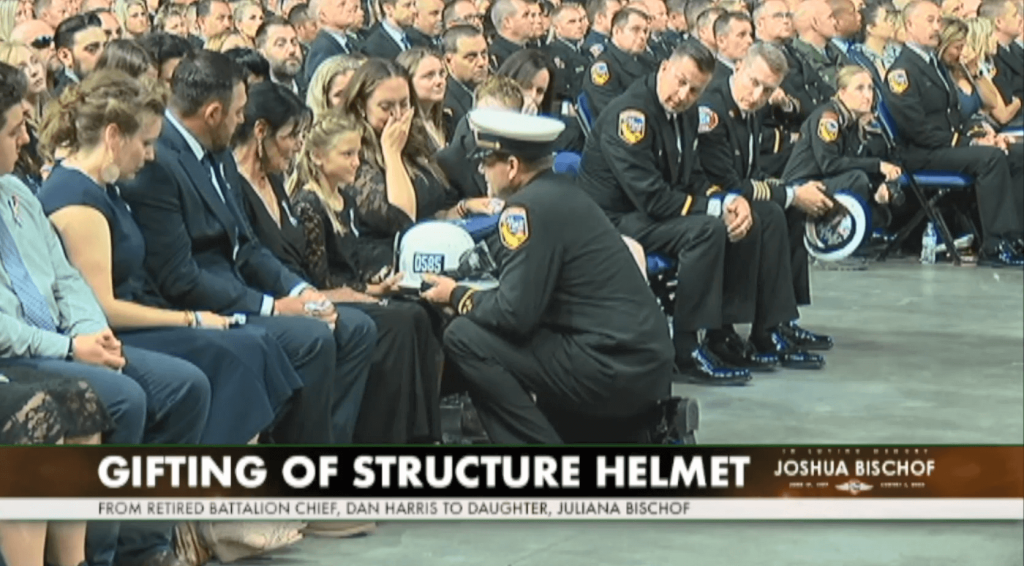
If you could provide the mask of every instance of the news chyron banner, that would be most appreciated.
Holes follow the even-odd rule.
[[[562,520],[627,519],[657,520],[802,519],[835,520],[1024,519],[1024,446],[811,447],[504,447],[486,446],[374,447],[248,447],[0,447],[0,520],[413,520]]]

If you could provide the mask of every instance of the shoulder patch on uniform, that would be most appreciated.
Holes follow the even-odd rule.
[[[499,225],[499,232],[501,240],[504,246],[511,250],[516,250],[526,243],[530,237],[528,216],[525,208],[513,206],[505,209],[500,216]]]
[[[640,111],[631,109],[620,112],[618,122],[618,129],[619,137],[628,144],[633,145],[643,140],[646,134],[646,116]]]
[[[699,120],[698,131],[699,134],[707,133],[713,131],[718,124],[719,120],[717,113],[708,106],[700,106],[698,109]]]
[[[589,51],[594,58],[599,57],[603,53],[605,46],[600,43],[596,43],[590,47]]]
[[[827,143],[832,143],[838,138],[839,126],[838,122],[834,119],[823,116],[819,121],[817,131],[817,133],[820,139]]]
[[[607,63],[603,61],[599,61],[592,64],[590,72],[591,80],[595,86],[603,86],[609,81],[610,77],[609,69]]]
[[[887,83],[889,88],[894,94],[901,95],[909,88],[909,80],[906,71],[902,69],[892,69],[887,76]]]

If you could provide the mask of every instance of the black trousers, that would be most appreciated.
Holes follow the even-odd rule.
[[[914,171],[927,170],[956,171],[972,176],[975,180],[975,193],[979,210],[984,249],[991,250],[1001,241],[1018,238],[1024,233],[1024,148],[1019,144],[1013,144],[1008,155],[993,147],[965,147],[930,150],[917,149],[905,151],[904,168]]]
[[[563,438],[559,423],[566,421],[567,415],[583,419],[605,420],[632,417],[671,393],[671,368],[634,375],[621,375],[609,370],[615,363],[602,363],[603,355],[580,346],[576,337],[540,328],[527,341],[515,343],[466,317],[458,317],[448,326],[444,338],[445,363],[453,369],[470,395],[489,438],[496,444],[562,444]],[[537,402],[530,396],[536,394]]]
[[[739,242],[729,242],[725,223],[719,218],[704,216],[685,216],[655,223],[642,214],[632,214],[621,217],[618,222],[619,230],[638,241],[647,252],[657,252],[675,257],[678,263],[678,280],[673,317],[673,327],[678,357],[690,355],[681,336],[702,329],[717,329],[729,324],[753,322],[755,327],[763,328],[798,318],[792,285],[786,218],[778,205],[768,202],[755,202],[751,204],[754,222],[750,232]]]
[[[283,444],[351,444],[367,381],[368,373],[377,339],[376,327],[367,315],[353,308],[338,307],[338,321],[333,331],[321,321],[303,317],[249,317],[249,323],[262,327],[279,343],[305,385],[293,396],[290,407],[274,428],[271,436],[275,442]]]
[[[791,205],[785,212],[788,233],[793,291],[797,305],[804,306],[811,304],[809,276],[809,256],[804,243],[807,215],[797,207]],[[860,197],[868,207],[873,206],[875,189],[881,182],[881,177],[874,179],[863,171],[853,170],[820,179],[829,195],[841,190],[849,191]]]

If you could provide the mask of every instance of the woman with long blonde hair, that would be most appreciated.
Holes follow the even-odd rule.
[[[311,78],[306,95],[306,105],[312,110],[314,119],[321,117],[330,109],[341,105],[343,101],[342,94],[353,74],[367,59],[360,55],[338,55],[329,58],[319,65]]]
[[[24,44],[12,42],[0,42],[0,62],[5,63],[21,71],[27,84],[23,99],[28,103],[29,110],[26,119],[26,130],[29,136],[29,142],[22,147],[13,173],[35,193],[44,181],[43,171],[45,163],[39,154],[37,133],[42,116],[42,110],[49,99],[46,69],[34,51]]]
[[[124,39],[137,39],[149,32],[151,23],[149,16],[148,6],[146,0],[117,0],[114,5],[113,10],[115,15],[119,21],[124,32]]]
[[[991,24],[987,19],[973,18],[968,22],[945,17],[940,34],[940,42],[936,52],[939,59],[945,65],[954,81],[960,101],[961,117],[966,121],[980,121],[981,127],[989,134],[995,134],[995,129],[988,119],[1000,127],[1014,118],[1022,103],[1016,98],[1008,105],[1003,103],[1001,96],[991,80],[991,67],[987,58],[995,49],[990,45],[993,32]]]

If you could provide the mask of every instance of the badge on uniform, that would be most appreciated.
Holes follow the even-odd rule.
[[[646,119],[644,114],[637,110],[625,110],[620,113],[618,127],[619,135],[622,140],[631,145],[638,143],[644,139],[646,132]]]
[[[835,142],[838,137],[839,129],[839,125],[836,119],[824,117],[819,120],[817,132],[818,135],[821,140],[827,143]]]
[[[565,64],[560,57],[556,56],[552,59],[555,65],[558,69],[563,69],[565,68]]]
[[[604,45],[599,43],[592,45],[589,49],[589,51],[594,58],[599,57],[603,53],[604,49]]]
[[[701,106],[698,108],[699,120],[698,133],[702,134],[710,132],[718,125],[719,119],[717,115],[710,107],[705,106]]]
[[[894,69],[887,75],[887,81],[889,88],[894,94],[901,95],[909,88],[909,80],[905,70],[901,69]]]
[[[603,86],[610,80],[610,74],[607,63],[601,61],[594,63],[591,68],[591,79],[595,86]]]
[[[514,251],[519,248],[528,241],[530,235],[527,214],[525,208],[512,206],[505,209],[501,215],[499,222],[499,232],[502,243],[507,248]]]

